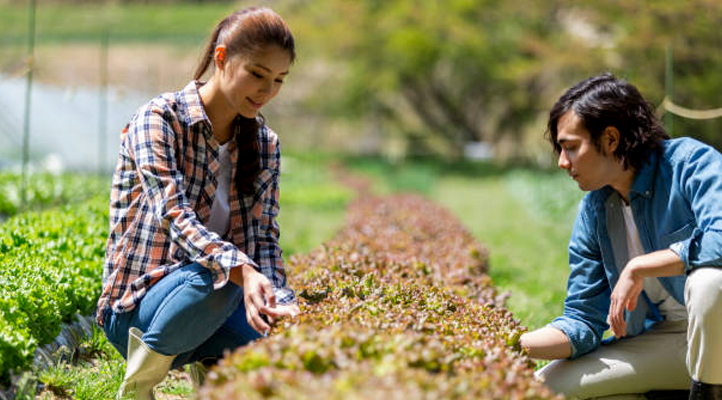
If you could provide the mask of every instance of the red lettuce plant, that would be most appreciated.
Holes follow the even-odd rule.
[[[347,227],[333,240],[307,255],[292,258],[289,263],[290,278],[299,295],[302,314],[275,327],[272,336],[229,354],[211,372],[198,395],[202,399],[487,399],[555,398],[553,393],[533,378],[533,362],[519,349],[518,341],[523,329],[503,305],[504,297],[498,294],[487,275],[487,253],[449,212],[417,196],[398,195],[384,198],[361,197],[350,206]]]

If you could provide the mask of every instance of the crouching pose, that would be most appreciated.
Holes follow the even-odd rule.
[[[549,139],[558,156],[558,165],[588,193],[582,200],[569,244],[570,275],[564,313],[545,327],[522,335],[521,344],[534,358],[557,359],[539,371],[538,375],[554,390],[574,398],[644,398],[646,392],[690,389],[689,399],[722,399],[722,155],[711,147],[689,138],[670,139],[653,113],[653,109],[634,86],[609,74],[588,78],[568,90],[551,109],[548,125]],[[610,327],[614,337],[602,341],[603,333]]]
[[[123,131],[118,161],[112,184],[110,204],[110,234],[107,244],[102,291],[96,315],[110,342],[128,361],[119,397],[153,399],[153,387],[164,378],[169,369],[192,363],[197,369],[219,358],[225,350],[245,345],[269,330],[274,319],[298,314],[294,292],[288,287],[278,240],[278,186],[280,156],[277,135],[266,126],[259,110],[277,94],[295,56],[294,40],[285,22],[273,10],[253,8],[234,13],[218,23],[193,81],[179,92],[163,94],[139,109]],[[215,69],[207,82],[199,81],[212,63]]]

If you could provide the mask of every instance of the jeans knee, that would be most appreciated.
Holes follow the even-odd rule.
[[[227,282],[225,286],[210,293],[206,300],[207,305],[216,309],[221,309],[228,308],[228,316],[236,309],[243,300],[243,291],[241,287],[230,282]]]
[[[207,268],[202,267],[197,269],[193,275],[189,279],[187,284],[193,287],[197,290],[206,294],[204,302],[207,302],[209,306],[219,309],[229,306],[233,309],[237,306],[239,301],[242,300],[242,288],[228,281],[222,288],[214,289],[213,273]]]

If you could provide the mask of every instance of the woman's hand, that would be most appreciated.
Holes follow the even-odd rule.
[[[275,295],[269,280],[249,264],[246,264],[239,267],[231,269],[230,281],[244,288],[244,303],[246,310],[246,317],[249,324],[256,331],[264,335],[268,333],[276,320],[285,317],[296,317],[300,312],[299,307],[295,304],[290,304],[276,305]]]
[[[269,314],[268,310],[276,308],[275,297],[270,281],[250,264],[245,264],[239,267],[232,268],[229,279],[234,283],[243,287],[244,299],[247,320],[250,326],[258,332],[265,335],[270,331],[272,321],[267,321],[262,314]]]
[[[638,299],[643,288],[643,277],[637,275],[631,261],[623,270],[615,286],[611,295],[611,302],[607,321],[616,337],[620,338],[626,335],[626,323],[624,315],[624,310],[632,311],[636,308]]]
[[[274,321],[281,318],[286,317],[294,317],[300,314],[300,310],[297,304],[278,304],[275,308],[265,307],[263,313],[269,316]]]

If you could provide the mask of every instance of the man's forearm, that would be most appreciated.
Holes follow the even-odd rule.
[[[631,269],[631,273],[636,276],[641,278],[648,277],[658,277],[673,276],[683,274],[685,266],[679,256],[670,249],[657,251],[633,258],[626,266]]]
[[[523,334],[520,339],[520,343],[522,348],[526,349],[530,357],[540,359],[561,359],[571,357],[571,345],[567,336],[561,330],[548,326]]]

